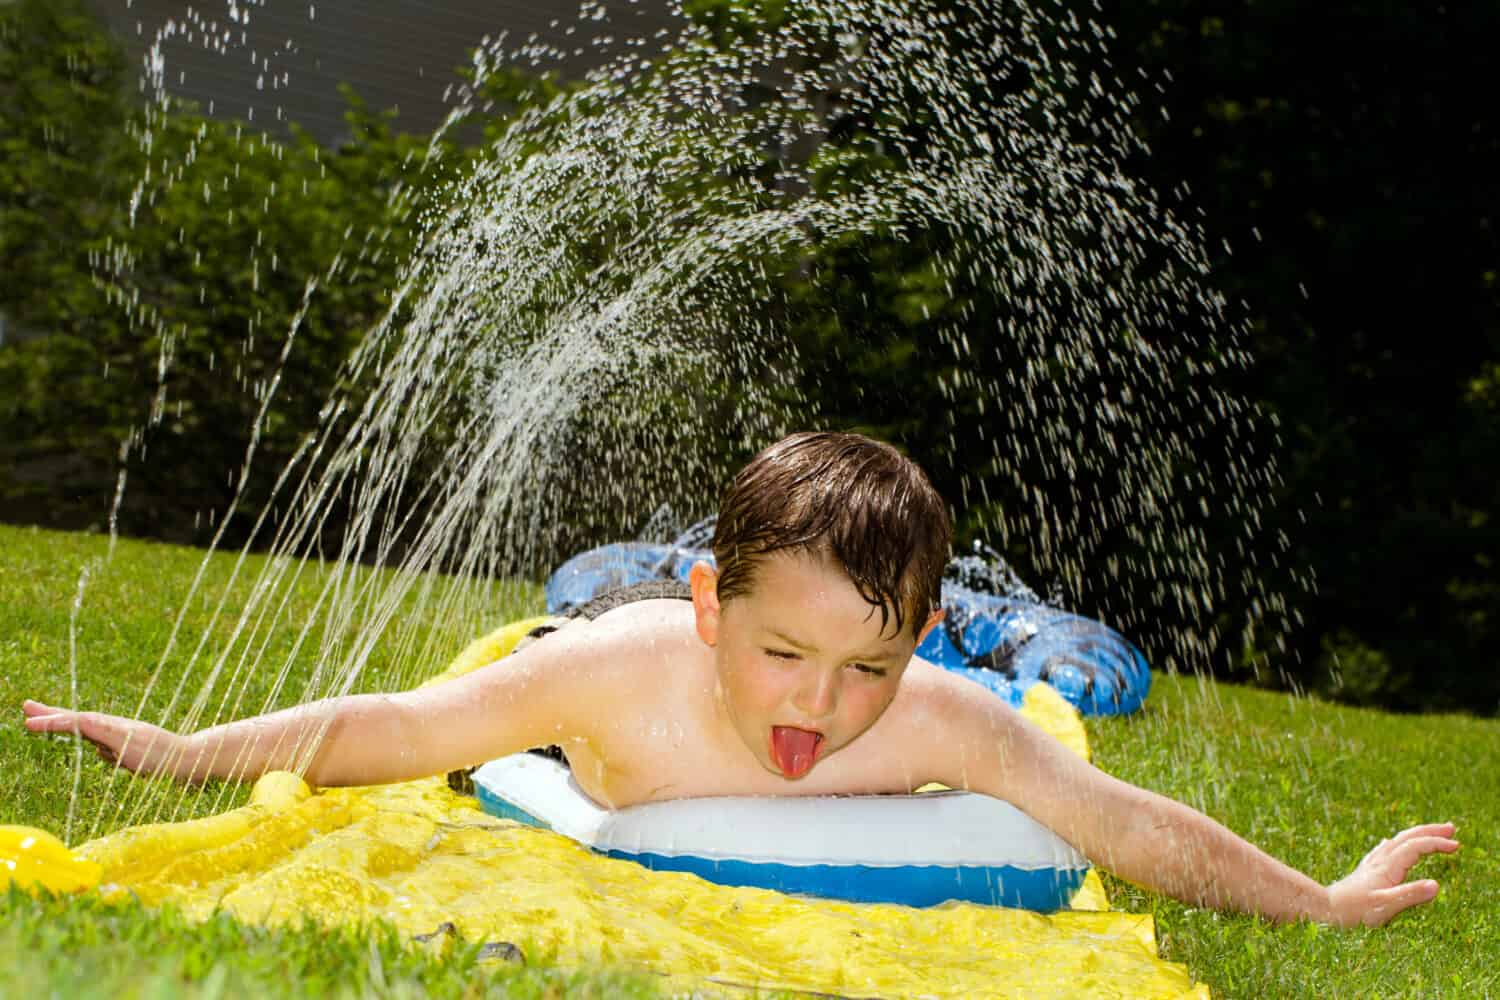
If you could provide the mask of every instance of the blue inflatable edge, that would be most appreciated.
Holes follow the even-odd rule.
[[[551,830],[551,826],[538,818],[517,807],[506,800],[495,795],[476,783],[475,794],[485,812],[497,818],[513,821],[543,830]]]
[[[863,903],[887,903],[922,908],[955,901],[1047,912],[1065,909],[1086,877],[1087,868],[1026,870],[1008,866],[946,866],[788,865],[776,863],[709,859],[690,855],[670,856],[647,852],[592,849],[599,854],[640,864],[651,870],[689,873],[716,884],[769,889],[788,894],[814,896]],[[475,794],[487,814],[542,829],[551,828],[536,817],[479,787]]]

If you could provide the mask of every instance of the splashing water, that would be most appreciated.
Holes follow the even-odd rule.
[[[1203,533],[1210,510],[1235,512],[1247,547],[1257,552],[1258,498],[1275,483],[1274,467],[1253,448],[1253,412],[1210,381],[1246,361],[1224,303],[1208,289],[1199,235],[1125,172],[1140,149],[1127,124],[1136,102],[1119,84],[1080,73],[1074,56],[1098,51],[1108,31],[1044,0],[956,9],[901,0],[809,0],[788,5],[784,23],[720,46],[709,28],[683,20],[675,45],[656,59],[628,50],[546,107],[523,111],[426,218],[389,310],[345,364],[345,389],[331,397],[254,524],[248,546],[271,553],[233,613],[231,638],[216,650],[201,641],[174,685],[159,669],[151,684],[172,687],[164,717],[183,730],[354,689],[378,641],[404,650],[404,684],[422,677],[452,651],[416,632],[410,603],[428,620],[480,621],[490,592],[471,585],[536,571],[568,545],[646,523],[655,509],[706,514],[733,460],[818,417],[790,336],[784,277],[836,241],[917,240],[939,233],[941,283],[990,302],[996,330],[976,330],[965,313],[938,329],[955,371],[943,386],[952,401],[977,400],[992,452],[974,457],[960,505],[997,493],[1025,499],[991,526],[1003,540],[1019,536],[1062,589],[1078,594],[1098,575],[1142,578],[1199,626],[1165,634],[1138,608],[1108,608],[1115,623],[1175,665],[1195,666],[1222,638],[1214,610],[1232,590],[1266,610],[1283,604],[1251,578],[1229,579]],[[294,618],[287,598],[321,548],[333,505],[351,511],[312,612]],[[482,113],[483,80],[536,50],[483,46],[446,129]],[[93,827],[140,821],[168,810],[143,781],[114,785]],[[853,126],[884,166],[840,175]],[[297,640],[280,664],[263,661],[270,635],[293,630]],[[245,465],[276,402],[275,380],[265,389]],[[149,62],[154,91],[168,105],[160,45]],[[248,699],[250,677],[275,672],[263,704]],[[297,658],[315,665],[300,691],[286,691]],[[283,335],[282,363],[296,354],[300,319]],[[995,343],[1005,346],[1002,368],[977,362]],[[308,279],[304,305],[337,273]],[[390,566],[390,574],[354,575],[357,562]]]

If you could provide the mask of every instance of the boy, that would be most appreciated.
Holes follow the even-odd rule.
[[[272,769],[297,769],[314,785],[368,785],[429,776],[545,744],[562,748],[583,791],[609,808],[696,796],[906,793],[932,781],[1009,800],[1061,835],[1096,863],[1135,883],[1196,905],[1252,912],[1280,922],[1306,918],[1339,926],[1378,925],[1437,894],[1435,881],[1405,882],[1407,871],[1428,852],[1457,850],[1451,823],[1413,827],[1376,847],[1349,877],[1323,888],[1189,807],[1105,775],[1034,727],[986,689],[916,658],[914,648],[941,619],[939,588],[951,538],[947,510],[919,468],[890,447],[853,434],[792,435],[761,452],[736,477],[723,498],[713,545],[718,570],[700,562],[691,572],[689,593],[627,601],[548,635],[502,661],[448,683],[392,695],[363,695],[327,700],[182,736],[127,718],[25,704],[26,728],[37,733],[78,733],[120,767],[196,782],[210,777],[253,778]]]

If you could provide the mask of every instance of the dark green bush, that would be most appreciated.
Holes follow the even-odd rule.
[[[413,214],[441,175],[424,162],[425,141],[393,133],[386,120],[351,97],[349,142],[327,150],[299,131],[280,138],[178,107],[167,114],[126,101],[124,61],[109,38],[76,4],[27,0],[0,11],[0,133],[8,137],[0,170],[0,227],[8,270],[0,310],[27,334],[0,349],[0,515],[63,527],[100,527],[109,511],[121,468],[129,474],[118,523],[128,533],[203,542],[233,505],[257,512],[282,468],[317,418],[354,343],[389,308],[399,266],[413,251]],[[238,481],[263,402],[274,384],[275,402],[262,423],[248,482]]]

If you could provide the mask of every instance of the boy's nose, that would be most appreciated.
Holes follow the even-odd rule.
[[[819,719],[832,715],[838,704],[838,674],[820,671],[811,671],[804,677],[793,698],[794,707],[810,719]]]

